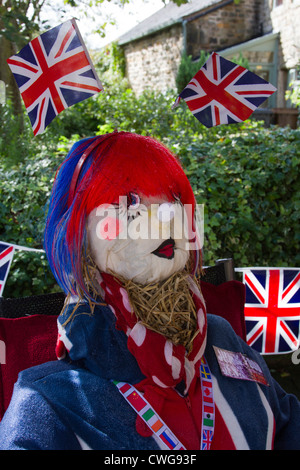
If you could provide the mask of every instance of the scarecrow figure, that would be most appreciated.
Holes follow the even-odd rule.
[[[285,393],[272,378],[262,358],[236,335],[226,320],[206,312],[205,303],[196,276],[200,266],[200,247],[195,218],[195,199],[190,184],[177,159],[168,149],[154,139],[124,132],[114,132],[106,135],[85,139],[74,145],[57,173],[51,196],[45,232],[45,247],[51,268],[59,284],[66,294],[65,306],[58,319],[57,360],[24,371],[20,374],[11,403],[0,425],[0,449],[54,449],[148,450],[171,449],[177,450],[240,449],[299,449],[300,407],[296,398]]]

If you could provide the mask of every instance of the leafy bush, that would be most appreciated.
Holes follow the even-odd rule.
[[[204,64],[210,54],[203,51],[201,51],[199,59],[195,61],[193,60],[191,55],[187,55],[185,51],[181,58],[175,82],[178,93],[181,93],[185,87],[193,77]]]
[[[190,112],[184,102],[174,110],[170,109],[177,93],[160,94],[148,91],[138,98],[127,88],[126,81],[120,76],[120,82],[107,85],[104,93],[70,108],[56,118],[43,135],[33,139],[28,132],[21,137],[14,135],[13,118],[6,109],[5,127],[0,130],[0,142],[11,140],[11,147],[0,146],[0,240],[28,247],[42,248],[44,222],[47,202],[56,170],[73,141],[88,135],[113,131],[116,126],[121,130],[130,131],[152,136],[160,140],[179,156],[192,185],[198,202],[205,204],[205,229],[204,264],[212,264],[219,257],[233,256],[236,266],[300,266],[299,214],[300,206],[298,169],[300,161],[299,130],[278,127],[264,128],[262,123],[249,121],[245,123],[208,129],[201,125]],[[19,252],[15,255],[4,293],[7,297],[32,295],[58,290],[44,254]],[[11,161],[10,152],[15,155]]]
[[[299,250],[300,246],[299,218],[300,214],[300,201],[298,168],[300,161],[299,143],[300,131],[287,128],[264,128],[261,123],[249,122],[227,129],[221,126],[206,140],[199,136],[182,148],[182,142],[176,143],[175,147],[180,156],[196,195],[198,202],[205,204],[205,234],[204,255],[206,264],[214,263],[215,259],[229,256],[234,258],[236,266],[299,266],[300,262]]]
[[[31,155],[31,149],[30,140],[28,137],[28,126],[25,125],[24,134],[20,139],[15,130],[19,127],[18,118],[13,114],[11,102],[10,104],[9,100],[5,106],[0,104],[0,157],[2,161],[2,168],[10,166],[19,162],[22,155],[26,153]]]
[[[62,157],[59,153],[49,153],[35,145],[36,154],[25,157],[22,163],[3,169],[4,163],[0,166],[0,239],[9,243],[39,249],[43,248],[43,234],[45,219],[46,202],[49,196],[55,172],[57,167],[61,161]],[[9,275],[5,288],[5,296],[18,297],[35,294],[44,293],[50,290],[56,289],[54,278],[49,269],[45,254],[36,252],[16,251],[14,256]]]

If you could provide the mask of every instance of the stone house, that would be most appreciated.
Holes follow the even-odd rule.
[[[279,90],[267,101],[270,108],[287,108],[291,106],[285,99],[285,92],[290,82],[297,79],[297,67],[300,63],[300,0],[223,0],[192,0],[188,3],[178,6],[171,2],[119,38],[118,42],[124,51],[126,62],[126,72],[130,84],[137,95],[147,88],[163,91],[176,88],[175,79],[183,51],[197,60],[202,50],[209,52],[214,51],[229,59],[241,55],[247,59],[251,70],[272,83]]]

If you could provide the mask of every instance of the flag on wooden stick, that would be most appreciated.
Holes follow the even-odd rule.
[[[226,59],[214,52],[212,54],[179,95],[172,107],[175,108],[183,98],[185,100],[190,110],[197,119],[208,128],[223,124],[230,124],[244,121],[250,117],[254,110],[276,91],[275,87],[260,77],[245,68]]]
[[[101,82],[97,75],[74,18],[65,22],[60,25],[49,30],[31,41],[17,54],[10,57],[7,62],[14,76],[18,86],[33,128],[34,135],[41,134],[54,118],[65,109],[103,90]]]

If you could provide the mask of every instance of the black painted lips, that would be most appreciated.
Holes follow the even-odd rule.
[[[159,257],[167,259],[172,259],[174,256],[174,251],[175,243],[173,239],[171,237],[170,239],[166,240],[154,251],[151,253]]]

